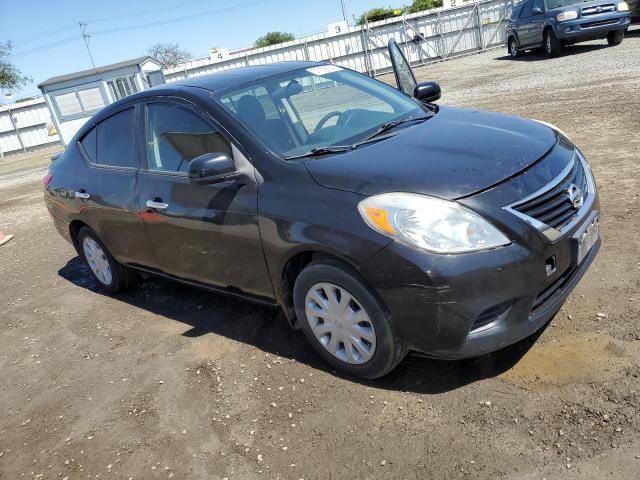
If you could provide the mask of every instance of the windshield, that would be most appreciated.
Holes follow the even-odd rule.
[[[416,116],[425,116],[425,110],[420,104],[392,87],[358,73],[331,65],[325,65],[296,70],[273,76],[220,93],[215,99],[265,144],[282,157],[293,157],[315,149],[355,143],[365,138],[388,122]]]
[[[584,3],[592,0],[545,0],[546,9],[549,10],[566,6]]]

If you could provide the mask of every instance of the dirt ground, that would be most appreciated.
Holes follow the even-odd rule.
[[[640,208],[640,31],[630,34],[619,48],[603,48],[603,41],[577,46],[560,59],[546,60],[530,54],[516,61],[506,59],[502,49],[417,69],[418,77],[440,81],[444,92],[442,103],[507,112],[551,122],[565,131],[583,150],[593,166],[601,194],[603,246],[594,264],[558,315],[540,335],[505,350],[474,360],[447,363],[411,356],[384,380],[363,383],[331,371],[308,347],[301,334],[289,330],[271,310],[152,278],[130,293],[113,297],[103,294],[69,246],[56,233],[43,204],[40,182],[47,160],[45,156],[30,162],[7,159],[0,166],[0,230],[16,236],[0,249],[0,478],[269,479],[389,478],[398,479],[506,478],[529,479],[637,479],[640,475],[640,226],[637,221]]]

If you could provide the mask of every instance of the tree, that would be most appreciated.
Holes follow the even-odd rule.
[[[180,48],[179,44],[175,43],[167,43],[165,44],[159,43],[153,45],[147,49],[147,55],[157,60],[161,65],[161,69],[174,67],[182,63],[186,62],[191,58],[191,54],[187,51]]]
[[[361,14],[357,21],[357,25],[364,25],[368,22],[372,22],[381,20],[393,17],[398,15],[401,11],[400,9],[386,8],[374,8],[367,11]]]
[[[406,8],[407,13],[416,13],[422,11],[429,10],[434,8],[438,8],[443,6],[443,0],[414,0],[412,5]]]
[[[260,48],[278,44],[294,40],[295,38],[294,34],[283,32],[275,31],[273,32],[269,32],[263,36],[258,38],[254,43],[255,48]]]
[[[22,74],[8,59],[13,47],[11,41],[0,42],[0,88],[9,91],[20,88],[20,87],[29,83],[32,79],[27,76]]]

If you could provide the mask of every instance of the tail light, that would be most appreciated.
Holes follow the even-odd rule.
[[[52,179],[53,179],[53,175],[49,173],[42,178],[42,183],[44,188],[47,188]]]

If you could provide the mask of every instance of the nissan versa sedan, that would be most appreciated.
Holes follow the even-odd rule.
[[[293,328],[301,329],[317,353],[336,368],[355,376],[375,378],[390,372],[410,350],[446,360],[478,356],[515,343],[541,328],[552,318],[589,267],[599,248],[599,202],[592,172],[583,154],[560,130],[543,123],[500,114],[438,106],[440,87],[433,82],[418,83],[396,43],[389,45],[399,89],[334,64],[292,62],[248,67],[189,79],[140,92],[107,106],[83,126],[43,180],[46,204],[59,233],[73,244],[102,288],[113,294],[130,286],[140,271],[281,308]]]

